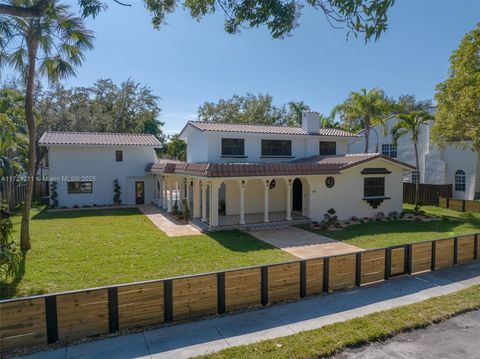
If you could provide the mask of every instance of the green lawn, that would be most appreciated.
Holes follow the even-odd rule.
[[[419,221],[401,221],[371,222],[349,226],[343,230],[335,231],[323,231],[310,228],[310,225],[302,225],[301,228],[338,240],[357,246],[364,248],[376,248],[409,243],[476,232],[480,232],[480,213],[463,213],[431,206],[426,206],[421,208],[429,215],[443,216],[444,220],[427,222]],[[404,205],[404,209],[408,212],[413,211],[413,206],[409,205]]]
[[[76,289],[204,272],[290,260],[294,257],[283,251],[272,247],[248,234],[239,231],[217,232],[212,234],[180,237],[168,237],[154,226],[137,208],[128,209],[67,211],[61,212],[33,211],[31,224],[32,248],[28,253],[21,269],[14,280],[0,283],[0,298],[5,298]],[[14,238],[18,240],[20,215],[14,216],[15,228]]]
[[[453,315],[480,308],[480,286],[476,286],[451,294],[434,298],[421,302],[385,311],[371,314],[358,318],[339,323],[328,325],[318,329],[306,331],[288,336],[247,345],[229,348],[219,352],[204,356],[201,358],[260,358],[265,359],[270,358],[274,359],[281,358],[311,358],[328,357],[350,347],[356,347],[376,341],[384,340],[396,334],[409,330],[425,327],[433,323],[448,319]]]

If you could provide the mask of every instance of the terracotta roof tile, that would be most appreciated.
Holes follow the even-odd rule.
[[[302,175],[316,175],[340,173],[342,170],[368,162],[375,159],[382,158],[409,168],[413,167],[399,161],[381,155],[373,152],[373,154],[350,154],[342,156],[314,156],[287,163],[195,163],[177,162],[165,163],[164,160],[158,162],[147,166],[147,171],[159,173],[173,173],[185,175],[204,177],[240,177],[263,176]]]
[[[39,140],[39,144],[43,146],[54,145],[131,145],[144,146],[161,147],[161,143],[155,136],[148,134],[118,133],[77,132],[54,132],[46,131]]]
[[[339,129],[329,128],[320,128],[319,133],[315,134],[309,133],[300,127],[277,126],[257,125],[237,124],[215,123],[195,121],[190,121],[187,123],[202,131],[232,132],[249,133],[274,134],[295,135],[316,135],[323,136],[346,137],[357,137],[357,135]]]

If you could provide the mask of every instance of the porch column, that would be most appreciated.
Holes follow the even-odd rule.
[[[264,218],[263,222],[269,222],[269,212],[268,214],[269,208],[268,204],[269,200],[269,192],[268,194],[270,182],[267,180],[266,179],[264,186]]]
[[[245,193],[246,183],[245,181],[241,181],[240,184],[240,219],[239,224],[245,224]]]
[[[200,182],[198,179],[194,179],[193,186],[193,218],[197,218],[201,216],[200,211]]]
[[[207,222],[207,210],[206,212],[207,200],[206,196],[207,188],[207,184],[204,182],[201,183],[202,199],[202,222]]]
[[[213,227],[218,227],[218,191],[219,187],[218,183],[217,183],[213,181],[210,184],[210,226]]]
[[[167,179],[166,197],[167,195],[167,212],[171,212],[172,210],[173,205],[172,200],[172,189],[171,191],[172,186],[170,182]]]
[[[165,178],[162,178],[161,190],[162,192],[162,209],[166,210],[167,208],[167,191]]]
[[[185,202],[189,209],[190,210],[191,210],[190,205],[190,194],[191,196],[190,189],[190,180],[189,178],[185,178],[185,197],[184,195]]]
[[[290,221],[291,219],[291,209],[292,205],[291,203],[292,185],[292,181],[291,179],[287,179],[287,185],[286,204],[286,220]]]

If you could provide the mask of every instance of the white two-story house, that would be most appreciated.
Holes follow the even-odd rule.
[[[472,151],[472,143],[468,141],[461,143],[449,143],[443,148],[439,148],[430,142],[430,133],[433,121],[421,126],[418,145],[420,182],[430,184],[452,184],[452,198],[471,200],[480,198],[480,153]],[[397,121],[395,117],[387,121],[385,128],[379,125],[375,126],[371,129],[369,147],[369,152],[379,152],[386,156],[414,165],[415,161],[415,154],[413,144],[407,135],[399,139],[398,144],[394,145],[391,134],[392,128]],[[364,140],[363,133],[358,137],[350,142],[348,152],[353,153],[362,153],[364,149]],[[406,182],[415,182],[415,172],[405,177]]]
[[[76,207],[104,205],[114,205],[114,181],[117,180],[120,187],[120,199],[122,205],[132,205],[153,202],[153,177],[145,174],[145,167],[156,160],[155,148],[161,147],[161,143],[153,135],[137,134],[97,133],[79,132],[45,132],[39,140],[40,146],[46,147],[48,151],[49,174],[50,190],[56,182],[58,207]]]
[[[226,226],[246,226],[254,224],[282,221],[293,222],[307,219],[321,221],[329,209],[333,208],[340,219],[369,216],[381,211],[385,213],[402,210],[402,183],[404,174],[412,171],[415,167],[380,154],[348,154],[348,146],[357,136],[338,129],[321,128],[318,113],[304,112],[301,127],[225,124],[198,122],[188,122],[179,136],[187,142],[187,162],[160,160],[148,166],[146,170],[155,179],[154,202],[168,211],[186,204],[194,220],[211,228]]]

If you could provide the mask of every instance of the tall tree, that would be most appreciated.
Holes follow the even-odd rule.
[[[450,74],[449,78],[437,85],[435,97],[437,104],[436,120],[432,130],[432,139],[434,143],[443,146],[450,141],[464,141],[469,140],[473,141],[473,150],[480,151],[480,37],[480,23],[476,28],[464,36],[460,43],[459,47],[453,52],[450,58]]]
[[[165,145],[165,151],[164,151],[167,157],[171,159],[177,159],[183,161],[187,160],[186,159],[187,153],[187,143],[181,139],[179,138],[179,134],[174,134],[176,135],[169,136],[169,140],[168,141]]]
[[[393,104],[392,100],[388,99],[383,90],[376,88],[370,90],[362,89],[358,92],[351,92],[348,98],[342,103],[336,106],[332,111],[331,117],[339,116],[345,128],[355,131],[362,129],[365,131],[365,143],[364,152],[368,154],[369,150],[370,127],[379,124],[384,125],[386,119],[393,109]]]
[[[353,33],[355,37],[362,33],[366,41],[373,39],[377,40],[387,28],[388,19],[387,12],[394,4],[394,0],[305,0],[304,2],[295,0],[227,0],[142,0],[151,17],[154,28],[159,28],[166,23],[167,16],[175,11],[179,4],[188,10],[193,18],[199,21],[208,14],[212,14],[220,11],[225,14],[224,30],[232,34],[237,33],[246,28],[256,28],[260,26],[266,26],[274,38],[282,38],[288,35],[298,27],[303,8],[307,5],[323,13],[332,27],[336,28],[343,27],[347,28],[347,34]],[[7,0],[0,0],[0,13],[20,17],[43,17],[55,3],[55,0],[38,0],[27,3],[12,3]],[[108,0],[78,0],[79,7],[84,17],[97,15],[108,7]],[[132,6],[133,2],[114,0],[117,5]]]
[[[409,113],[405,113],[396,115],[398,120],[391,130],[392,138],[395,145],[396,145],[400,137],[408,135],[413,144],[414,148],[416,164],[416,179],[415,202],[417,207],[419,204],[419,196],[420,180],[419,167],[418,146],[419,134],[422,125],[426,124],[434,118],[426,111],[421,110],[419,111],[413,111]]]
[[[34,90],[36,75],[44,75],[51,81],[56,81],[75,74],[74,67],[80,65],[84,59],[84,51],[92,48],[92,34],[84,26],[82,19],[71,14],[68,7],[60,4],[55,0],[50,0],[48,10],[43,16],[26,18],[18,16],[0,15],[0,65],[6,62],[15,67],[25,81],[26,88],[25,101],[25,116],[28,130],[29,148],[28,154],[27,187],[21,225],[20,248],[24,253],[31,248],[29,227],[30,221],[30,213],[35,173],[36,151],[36,126],[34,110]],[[28,8],[39,5],[37,0],[8,0],[8,6]]]

